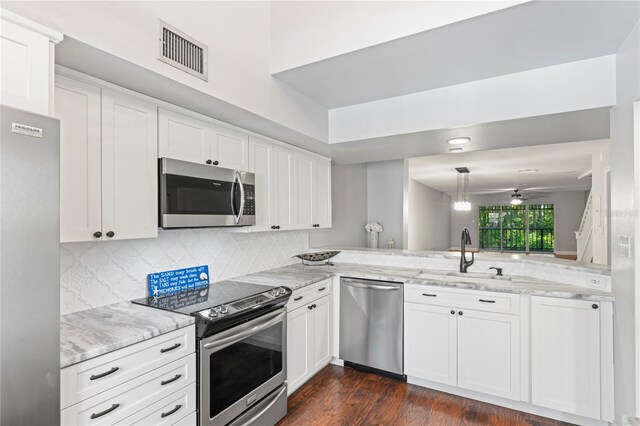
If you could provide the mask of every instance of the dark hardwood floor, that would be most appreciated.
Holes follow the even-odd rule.
[[[288,398],[288,414],[277,426],[312,425],[398,425],[465,425],[564,425],[564,423],[505,408],[412,385],[392,379],[347,368],[329,365]]]

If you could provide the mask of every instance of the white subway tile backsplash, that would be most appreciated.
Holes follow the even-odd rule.
[[[241,233],[220,229],[210,228],[206,229],[160,230],[158,238],[150,239],[61,244],[60,256],[61,272],[61,315],[146,296],[146,278],[148,273],[206,264],[210,267],[211,281],[219,281],[251,273],[296,263],[292,256],[308,250],[308,231],[287,231],[271,233]]]

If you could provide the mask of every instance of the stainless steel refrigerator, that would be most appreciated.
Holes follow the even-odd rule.
[[[0,424],[16,426],[27,425],[58,425],[60,421],[59,372],[59,184],[59,120],[11,108],[0,106],[0,366]]]

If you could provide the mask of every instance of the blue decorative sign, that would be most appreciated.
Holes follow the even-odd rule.
[[[209,286],[209,273],[207,265],[148,274],[148,289],[149,297],[161,297],[181,292]]]

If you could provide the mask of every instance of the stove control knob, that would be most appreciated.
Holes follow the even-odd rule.
[[[286,289],[284,287],[280,287],[279,289],[278,287],[278,292],[281,296],[282,295],[286,293]]]
[[[209,313],[209,317],[211,318],[215,318],[218,317],[219,313],[219,311],[215,308],[211,308]]]
[[[277,297],[278,295],[279,294],[277,289],[274,289],[269,291],[269,295],[273,297]]]
[[[220,314],[227,314],[229,311],[229,307],[225,305],[222,305],[220,308]]]

